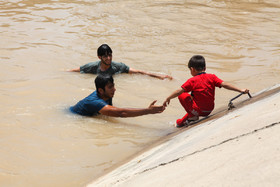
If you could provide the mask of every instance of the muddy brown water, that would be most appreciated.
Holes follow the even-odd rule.
[[[191,55],[202,54],[207,60],[207,73],[214,73],[222,79],[242,88],[249,88],[253,94],[272,86],[280,82],[280,5],[278,0],[237,0],[231,1],[209,0],[153,1],[149,0],[139,1],[126,0],[122,1],[56,0],[40,0],[36,1],[24,0],[1,0],[0,21],[1,42],[0,59],[1,63],[0,74],[0,100],[1,104],[0,115],[0,186],[84,186],[115,164],[122,161],[164,136],[177,130],[173,125],[174,121],[185,113],[176,99],[172,100],[170,105],[163,114],[151,115],[134,118],[82,117],[70,114],[67,108],[94,91],[94,75],[65,72],[68,69],[75,68],[88,62],[97,60],[96,49],[103,43],[109,44],[113,50],[113,60],[126,63],[132,68],[172,75],[174,80],[162,80],[140,75],[118,75],[114,77],[117,90],[113,102],[116,107],[147,107],[154,99],[161,103],[173,91],[178,88],[191,76],[186,65]],[[224,89],[216,89],[216,109],[226,106],[229,100],[238,94]]]

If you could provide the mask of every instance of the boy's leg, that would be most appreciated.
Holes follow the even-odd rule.
[[[188,117],[189,119],[189,115],[187,112],[185,116],[182,117],[184,118],[178,119],[176,121],[176,125],[178,126],[182,126],[185,124],[183,124],[186,120],[187,122]]]
[[[186,93],[182,93],[182,94],[178,96],[178,98],[181,104],[187,112],[187,113],[183,118],[179,119],[176,122],[178,126],[182,125],[182,123],[183,123],[190,118],[195,116],[199,116],[199,112],[198,112],[199,110],[196,105],[193,101],[192,96],[190,94]]]

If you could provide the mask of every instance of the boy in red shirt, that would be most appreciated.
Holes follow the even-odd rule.
[[[249,89],[240,89],[230,84],[225,82],[217,77],[216,75],[212,74],[208,74],[205,72],[206,68],[205,61],[204,57],[200,55],[194,55],[189,61],[188,66],[193,77],[187,80],[181,87],[181,88],[173,92],[170,96],[166,98],[163,105],[166,106],[169,104],[171,99],[178,97],[181,104],[187,112],[185,116],[181,119],[177,119],[176,123],[176,127],[181,127],[185,125],[189,121],[194,121],[199,119],[199,116],[207,116],[211,113],[214,108],[215,91],[215,87],[223,87],[230,90],[236,91],[242,93],[249,93]],[[187,93],[191,91],[191,94]]]

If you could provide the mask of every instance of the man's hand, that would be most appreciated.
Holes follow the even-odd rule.
[[[80,66],[79,68],[72,69],[68,69],[65,71],[70,72],[80,72]]]
[[[156,100],[152,102],[148,108],[150,109],[150,113],[153,114],[157,113],[161,113],[165,110],[165,106],[162,105],[160,106],[154,104],[158,101]]]
[[[162,80],[165,79],[173,80],[172,79],[174,78],[172,76],[166,75],[159,75],[158,78]]]

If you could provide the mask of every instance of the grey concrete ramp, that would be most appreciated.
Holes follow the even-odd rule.
[[[143,152],[129,161],[89,184],[88,186],[171,186],[276,186],[280,186],[280,97],[280,88],[279,85],[254,95],[252,99],[247,99],[235,104],[236,108],[229,111],[225,109],[189,127],[178,130],[178,132],[160,140],[157,144]]]

